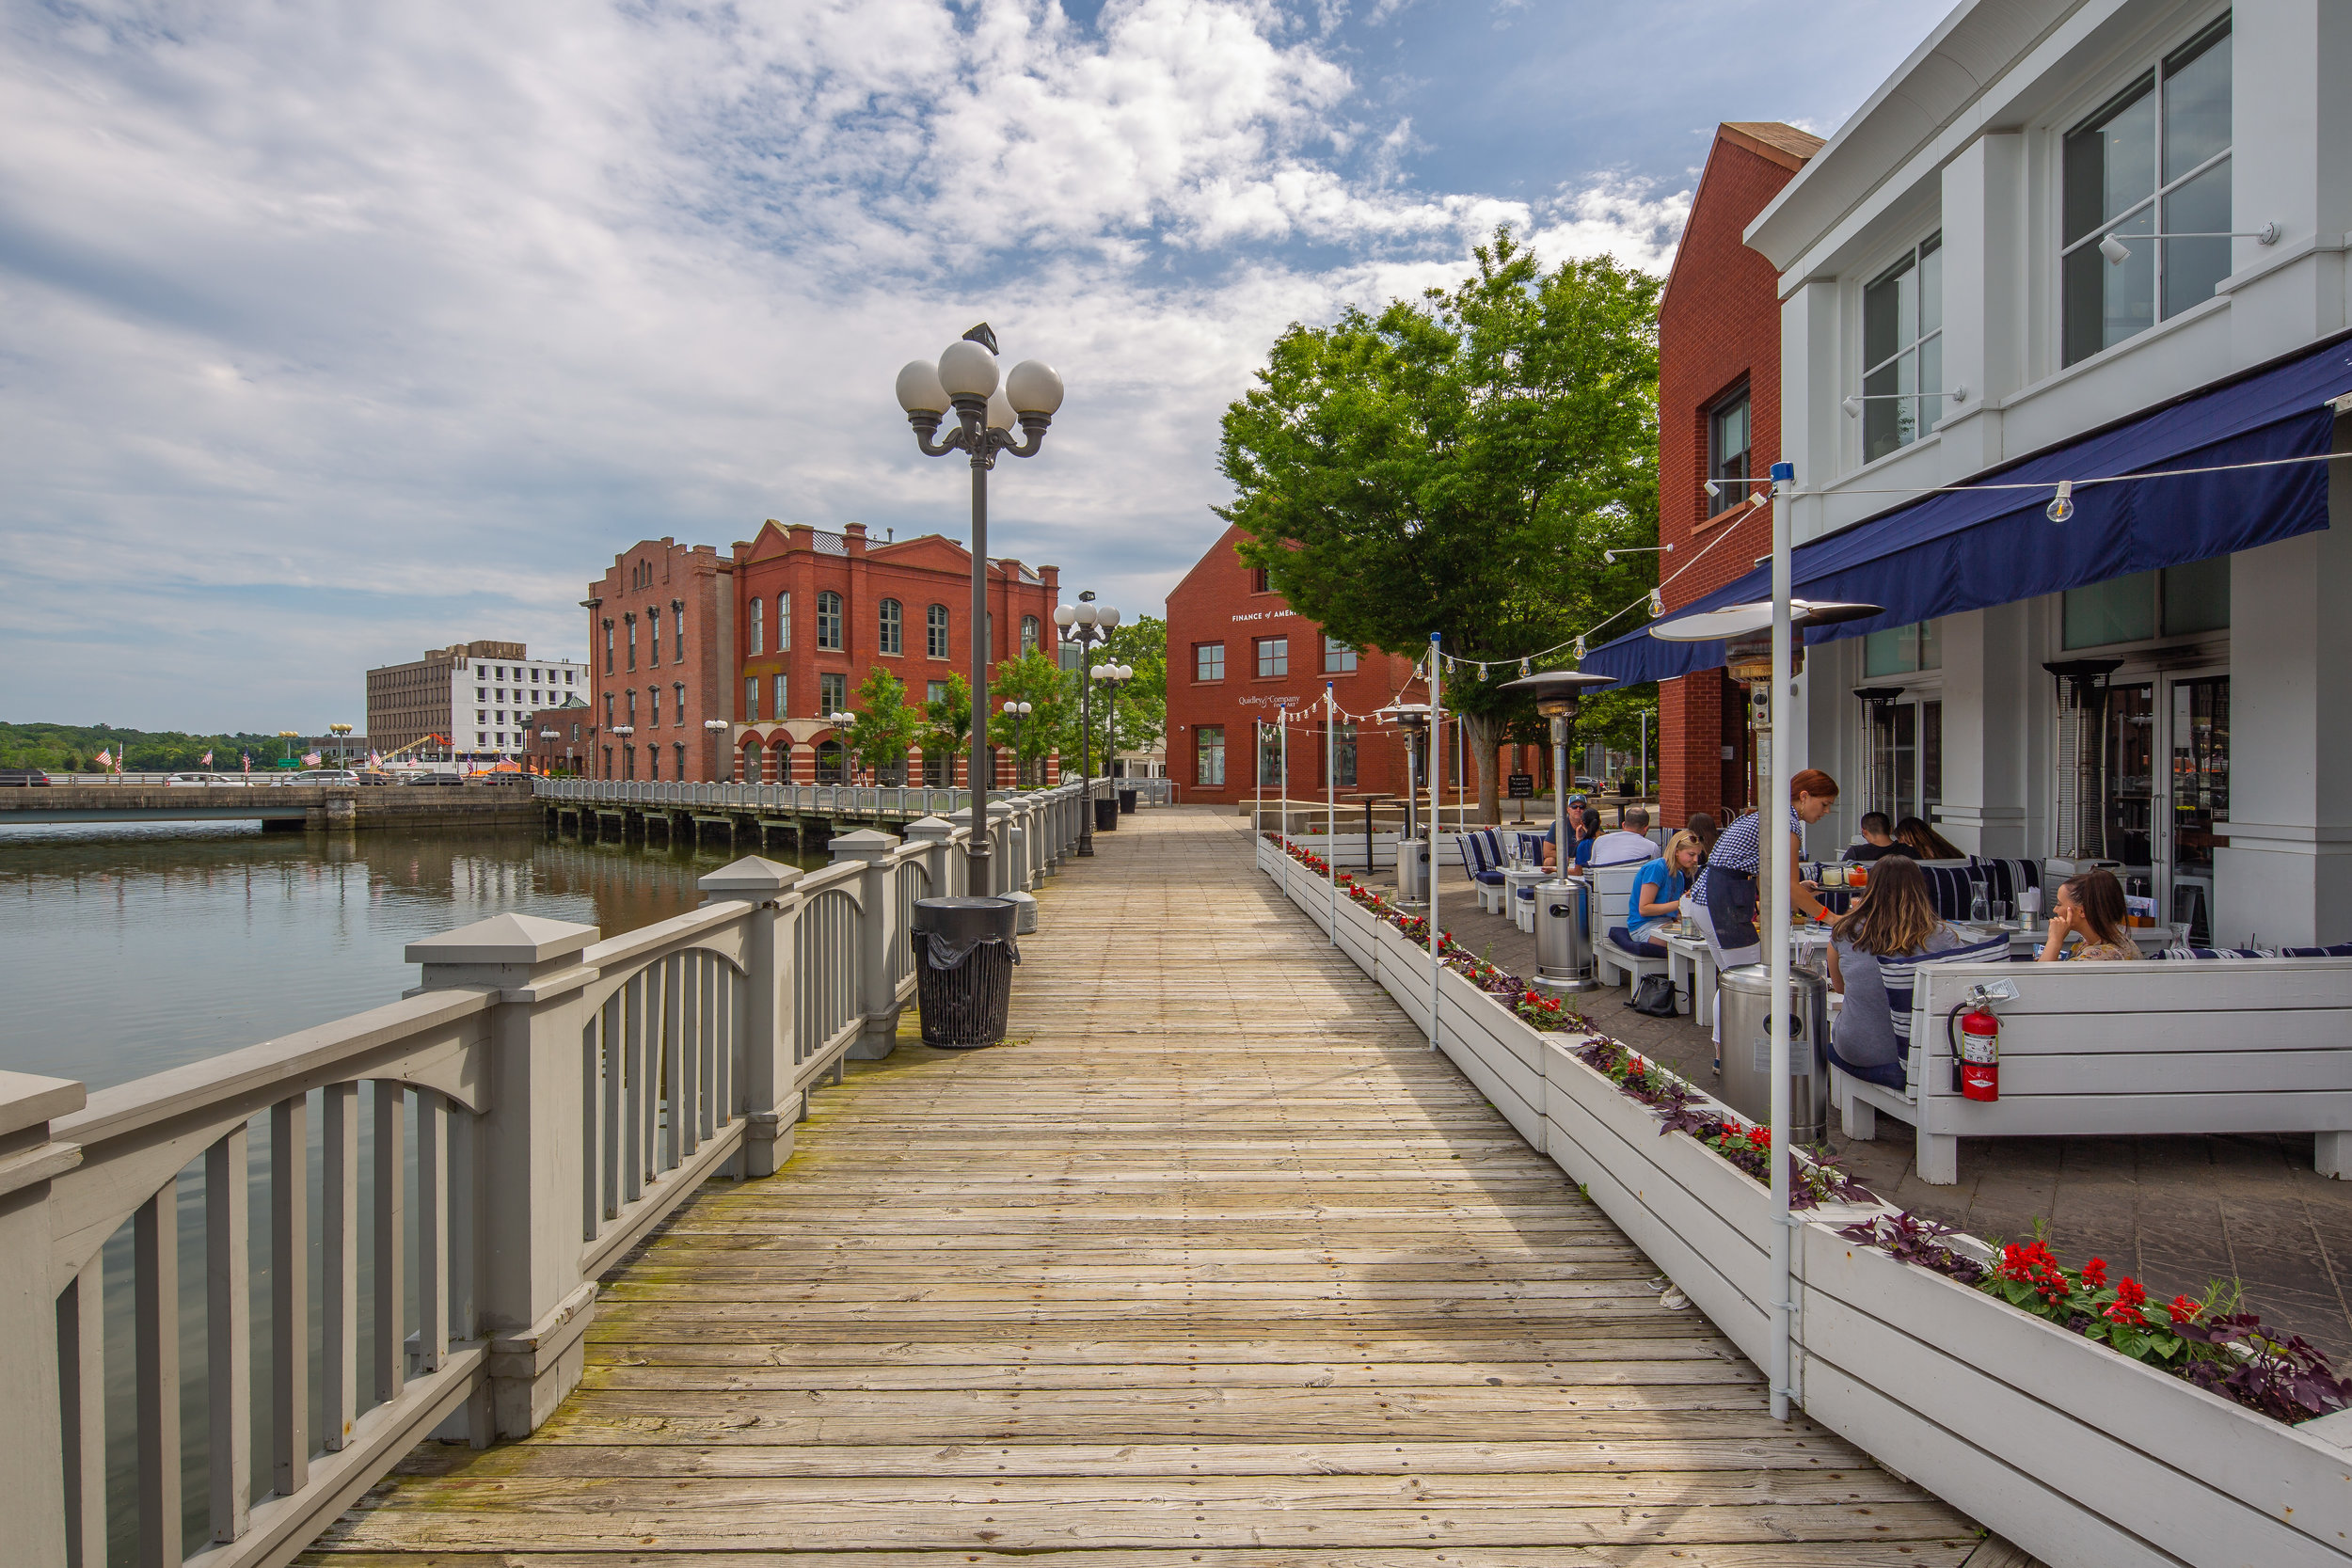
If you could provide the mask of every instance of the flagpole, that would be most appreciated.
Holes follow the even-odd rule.
[[[1772,465],[1772,621],[1769,690],[1758,726],[1763,778],[1758,833],[1759,875],[1767,879],[1766,953],[1769,966],[1770,1113],[1770,1185],[1772,1224],[1771,1238],[1772,1330],[1769,1364],[1771,1414],[1776,1421],[1788,1418],[1792,1390],[1791,1300],[1792,1257],[1789,1122],[1791,1103],[1789,1028],[1791,880],[1786,826],[1788,797],[1786,749],[1780,746],[1783,701],[1789,689],[1792,657],[1791,562],[1793,465],[1785,461]]]
[[[1429,639],[1430,733],[1432,743],[1429,771],[1430,821],[1429,825],[1430,868],[1428,879],[1428,912],[1430,957],[1430,1050],[1438,1051],[1439,1033],[1438,996],[1441,937],[1439,927],[1438,883],[1441,864],[1436,851],[1441,825],[1441,799],[1438,784],[1441,773],[1442,731],[1441,726],[1441,663],[1439,635],[1433,632]]]
[[[1337,863],[1336,845],[1336,778],[1335,760],[1336,711],[1332,682],[1327,679],[1325,695],[1327,741],[1327,867],[1330,883],[1327,926],[1331,945],[1337,945],[1336,911]]]

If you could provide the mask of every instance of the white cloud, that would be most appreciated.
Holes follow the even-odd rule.
[[[10,717],[274,728],[358,715],[360,669],[467,636],[577,644],[580,588],[618,548],[649,532],[727,546],[769,515],[965,533],[961,481],[915,453],[888,393],[895,367],[987,316],[1012,353],[1056,359],[1073,397],[1038,461],[999,466],[993,543],[1148,611],[1216,530],[1216,420],[1283,325],[1459,277],[1470,244],[1508,219],[1549,259],[1607,251],[1661,268],[1689,199],[1623,179],[1565,190],[1534,207],[1473,192],[1417,191],[1397,174],[1410,124],[1356,134],[1356,86],[1341,55],[1257,0],[1117,0],[1087,29],[1044,4],[859,0],[691,10],[665,4],[352,7],[112,0],[63,13],[13,11],[0,39],[0,556],[15,580]]]

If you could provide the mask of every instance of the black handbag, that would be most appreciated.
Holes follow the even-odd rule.
[[[1655,1018],[1673,1018],[1678,1015],[1677,990],[1672,978],[1668,974],[1649,974],[1641,978],[1630,1003],[1632,1011]]]

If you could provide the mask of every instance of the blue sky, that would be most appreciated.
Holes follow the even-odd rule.
[[[1474,242],[1507,219],[1552,258],[1605,252],[1662,271],[1715,121],[1784,118],[1827,134],[1929,33],[1945,7],[1901,0],[1770,4],[1200,0],[680,6],[664,0],[289,6],[259,0],[97,0],[8,7],[0,15],[0,545],[10,581],[6,717],[183,728],[307,729],[362,717],[362,670],[483,636],[577,654],[585,638],[577,600],[614,552],[649,534],[726,546],[768,518],[965,535],[961,475],[917,455],[890,393],[896,367],[989,318],[1009,356],[1055,362],[1071,390],[1042,457],[998,467],[991,545],[1146,613],[1216,532],[1216,421],[1281,327],[1453,279]]]

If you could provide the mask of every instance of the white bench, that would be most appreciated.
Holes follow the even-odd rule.
[[[2246,959],[2225,963],[1926,963],[1917,968],[1906,1089],[1895,1091],[1832,1069],[1832,1096],[1848,1137],[1869,1141],[1880,1111],[1914,1126],[1918,1177],[1931,1184],[1954,1184],[1961,1137],[2314,1132],[2316,1170],[2334,1179],[2352,1173],[2352,958]],[[1946,1016],[1978,983],[2011,981],[2021,994],[1995,1008],[2000,1021],[1998,1101],[1975,1102],[1959,1094],[1947,1043]]]
[[[1629,925],[1626,917],[1635,880],[1647,862],[1632,861],[1587,868],[1587,878],[1593,889],[1590,907],[1590,937],[1597,975],[1605,985],[1636,984],[1645,974],[1669,974],[1671,961],[1665,958],[1645,958],[1628,951],[1610,940],[1607,934],[1612,924]]]

